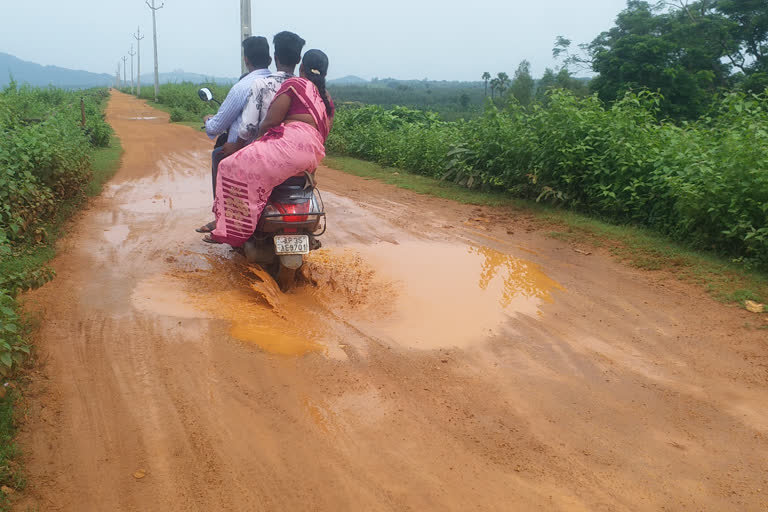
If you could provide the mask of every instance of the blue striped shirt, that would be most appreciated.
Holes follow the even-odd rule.
[[[210,139],[214,139],[219,135],[229,130],[228,142],[236,142],[238,138],[238,129],[242,120],[242,113],[246,105],[251,92],[251,86],[254,80],[270,76],[271,70],[264,68],[252,72],[234,84],[218,111],[216,115],[205,123],[206,132]]]

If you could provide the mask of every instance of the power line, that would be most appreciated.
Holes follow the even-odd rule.
[[[251,0],[241,0],[241,42],[252,35],[251,19],[252,21],[251,12]],[[244,61],[244,50],[241,44],[241,60],[242,74],[247,73],[247,68]]]
[[[127,77],[126,68],[127,56],[123,56],[122,58],[123,62],[123,80],[126,81],[126,75]]]
[[[134,94],[134,61],[133,57],[137,54],[136,53],[133,49],[133,44],[131,44],[131,49],[128,54],[131,56],[131,60],[132,64],[131,69],[131,94]]]
[[[159,84],[158,59],[157,44],[156,14],[156,11],[162,9],[164,6],[164,2],[158,7],[155,6],[155,0],[151,0],[151,5],[150,0],[146,0],[147,6],[152,10],[153,30],[154,54],[154,90],[155,102],[158,102]]]
[[[137,33],[132,35],[137,41],[137,56],[138,60],[137,65],[137,97],[140,97],[141,78],[140,57],[140,41],[145,38],[141,35],[139,26],[137,29]]]

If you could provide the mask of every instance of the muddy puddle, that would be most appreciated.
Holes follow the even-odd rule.
[[[358,310],[353,320],[356,326],[375,338],[411,348],[430,349],[449,347],[466,347],[499,333],[515,315],[541,316],[545,305],[553,302],[556,293],[565,291],[561,285],[546,275],[538,265],[486,247],[475,247],[458,244],[421,241],[410,241],[398,244],[385,243],[357,246],[341,252],[329,251],[313,256],[308,271],[324,301],[345,309],[351,306]],[[332,270],[342,262],[340,270]],[[340,297],[348,300],[345,305]]]
[[[411,241],[400,244],[383,243],[322,250],[310,255],[297,288],[286,294],[282,293],[267,272],[257,266],[248,265],[241,257],[226,258],[192,254],[182,261],[177,260],[172,270],[145,280],[135,288],[132,299],[135,307],[162,315],[189,318],[206,318],[228,321],[232,338],[257,345],[268,353],[294,356],[317,352],[327,355],[340,354],[350,343],[360,349],[369,340],[418,349],[465,347],[482,342],[510,325],[516,315],[543,316],[543,310],[564,288],[546,275],[538,265],[488,248],[436,242]]]
[[[329,349],[332,345],[330,338],[320,322],[305,307],[299,297],[290,301],[283,300],[283,294],[268,274],[261,267],[248,265],[244,261],[236,262],[221,258],[198,255],[201,262],[199,268],[179,268],[145,279],[134,289],[131,299],[135,308],[159,315],[183,318],[202,318],[229,322],[229,333],[235,339],[256,345],[266,352],[277,355],[298,356],[313,352],[320,352],[330,356]]]
[[[136,117],[122,117],[121,115],[120,119],[133,120],[151,120],[162,119],[158,116],[154,116]]]

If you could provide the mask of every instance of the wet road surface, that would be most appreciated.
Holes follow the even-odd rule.
[[[311,256],[297,289],[284,295],[260,268],[248,265],[224,246],[204,245],[193,229],[210,219],[209,140],[189,128],[168,124],[166,115],[115,92],[107,114],[126,151],[121,169],[92,207],[80,215],[54,263],[58,278],[26,298],[26,308],[41,315],[37,341],[41,358],[21,439],[30,486],[16,509],[97,511],[326,510],[768,510],[768,345],[764,331],[747,327],[750,314],[712,302],[700,291],[659,274],[631,270],[601,254],[585,256],[564,243],[545,238],[522,212],[471,207],[424,196],[323,168],[318,174],[329,215],[324,248]]]

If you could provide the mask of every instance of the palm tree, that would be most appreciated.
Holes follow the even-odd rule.
[[[495,93],[500,84],[499,85],[499,80],[498,78],[494,78],[490,80],[490,85],[492,96],[492,100],[494,99]]]
[[[488,82],[491,78],[491,74],[487,71],[482,74],[482,79],[485,83],[485,96],[487,96],[488,88]]]
[[[508,89],[511,84],[511,81],[507,73],[503,72],[499,72],[497,76],[498,85],[497,88],[499,88],[500,96],[503,96],[504,92]]]

